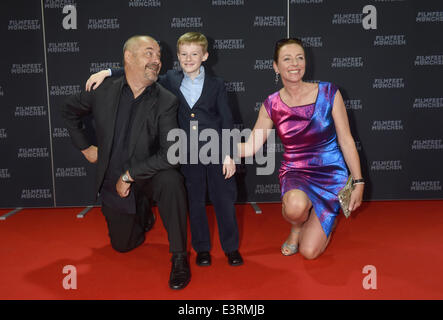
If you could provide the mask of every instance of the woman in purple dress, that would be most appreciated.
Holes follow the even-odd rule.
[[[276,44],[273,66],[277,77],[281,77],[283,88],[269,96],[264,102],[260,109],[257,121],[247,142],[238,145],[240,157],[251,156],[262,147],[274,124],[285,149],[279,175],[281,190],[283,216],[291,225],[290,234],[282,246],[281,251],[283,255],[291,255],[299,251],[306,259],[316,259],[326,248],[330,239],[331,232],[335,226],[335,219],[340,209],[337,193],[345,186],[348,176],[348,168],[354,179],[355,188],[352,193],[349,207],[351,211],[359,207],[362,201],[364,182],[362,178],[359,157],[350,130],[345,106],[341,94],[335,85],[326,82],[312,83],[303,81],[306,65],[305,52],[300,40],[291,38],[279,40]]]

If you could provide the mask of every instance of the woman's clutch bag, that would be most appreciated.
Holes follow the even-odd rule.
[[[353,179],[351,175],[349,175],[349,177],[345,186],[339,191],[338,196],[339,202],[345,216],[347,218],[350,216],[351,212],[349,209],[349,205],[352,191],[354,190]]]

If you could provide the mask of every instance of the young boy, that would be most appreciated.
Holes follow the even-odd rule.
[[[187,163],[181,165],[181,170],[184,175],[188,196],[192,245],[197,254],[196,264],[200,266],[211,266],[210,247],[210,235],[206,211],[206,189],[215,210],[221,245],[228,259],[228,263],[233,266],[243,265],[243,260],[238,250],[239,244],[239,235],[234,204],[237,194],[237,188],[233,176],[235,172],[235,164],[230,155],[223,155],[221,145],[222,129],[233,129],[232,115],[228,103],[226,88],[222,79],[207,74],[202,63],[208,59],[208,42],[205,36],[198,32],[189,32],[182,35],[177,42],[177,55],[182,71],[170,70],[157,81],[177,96],[181,102],[178,111],[178,120],[180,128],[186,132],[188,148]],[[217,163],[202,164],[199,159],[197,163],[190,163],[190,152],[197,152],[193,158],[198,160],[199,150],[190,149],[190,143],[191,129],[200,132],[206,128],[216,130],[219,135],[220,146],[219,151],[220,157]],[[97,87],[105,77],[110,76],[110,70],[104,70],[91,76],[87,84],[87,89]],[[124,69],[111,70],[113,76],[124,76]]]

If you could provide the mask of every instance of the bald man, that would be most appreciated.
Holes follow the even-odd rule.
[[[161,218],[168,234],[169,250],[172,254],[172,265],[169,283],[170,289],[182,289],[190,282],[190,273],[186,250],[187,240],[186,197],[183,178],[175,166],[170,164],[167,159],[167,150],[174,142],[166,140],[169,130],[177,128],[177,115],[178,101],[176,97],[156,82],[161,66],[161,50],[156,40],[148,36],[134,36],[127,40],[123,48],[123,56],[125,75],[118,78],[108,79],[94,92],[83,92],[68,98],[62,108],[62,114],[73,143],[90,163],[97,163],[96,193],[101,200],[103,213],[107,223],[111,245],[117,252],[127,252],[141,245],[145,239],[145,233],[151,229],[155,219],[150,207],[154,200],[157,204]],[[85,134],[82,118],[89,114],[93,115],[96,125],[97,146],[91,144]]]

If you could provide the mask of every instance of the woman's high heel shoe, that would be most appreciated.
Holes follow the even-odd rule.
[[[282,246],[281,249],[281,253],[286,256],[290,256],[298,252],[298,245],[294,244],[290,244],[285,241]]]

